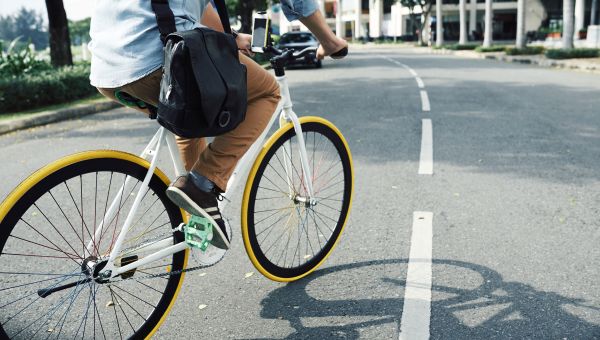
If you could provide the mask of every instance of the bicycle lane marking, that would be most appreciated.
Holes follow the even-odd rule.
[[[425,89],[425,85],[422,79],[414,69],[407,65],[403,63],[386,56],[380,55],[379,57],[390,62],[402,67],[408,71],[415,79],[420,90],[421,99],[422,105],[422,112],[429,112],[431,109],[430,103],[427,92]]]
[[[422,111],[427,112],[431,111],[431,108],[429,100],[427,91],[423,90],[420,91],[422,106]]]
[[[407,274],[405,288],[404,302],[401,320],[399,340],[429,340],[430,334],[431,299],[432,273],[432,239],[433,235],[432,228],[433,212],[427,212],[415,211],[413,214],[413,224]]]
[[[405,288],[404,304],[402,312],[399,336],[399,340],[428,340],[430,336],[431,308],[432,264],[433,212],[414,211],[413,216],[413,223],[408,266]],[[422,119],[422,132],[420,157],[418,175],[433,175],[433,152],[432,119]],[[408,70],[415,78],[420,91],[423,112],[429,112],[431,108],[424,82],[412,68],[391,58],[383,56],[381,57]]]
[[[420,175],[433,175],[433,148],[432,127],[432,123],[431,119],[422,119],[422,133],[421,144],[420,159],[418,173]]]

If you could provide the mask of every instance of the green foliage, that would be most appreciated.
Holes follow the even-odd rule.
[[[445,46],[443,47],[450,50],[474,50],[480,46],[479,44],[474,43],[471,43],[467,44],[453,44]]]
[[[79,64],[77,65],[44,71],[34,75],[25,75],[17,77],[0,77],[0,112],[3,113],[32,109],[37,107],[67,102],[86,97],[97,92],[95,88],[89,84],[89,78],[90,68],[89,64]]]
[[[550,49],[545,52],[545,57],[552,59],[562,59],[583,58],[593,58],[600,57],[600,49],[588,48],[574,48],[572,49]]]
[[[21,36],[26,40],[30,40],[34,44],[36,49],[45,49],[48,45],[48,35],[42,14],[32,10],[28,10],[23,7],[15,14],[11,16],[0,16],[0,40],[11,41]]]
[[[510,47],[505,49],[506,54],[515,56],[516,55],[536,55],[541,54],[545,51],[544,47],[540,46],[527,46],[529,47],[520,48],[516,48]]]
[[[91,39],[89,35],[91,21],[91,17],[77,21],[68,20],[68,26],[72,45],[79,45],[85,42],[89,42]]]
[[[486,47],[480,46],[476,48],[475,47],[475,51],[480,53],[493,52],[504,52],[506,47],[501,45],[492,45],[494,46]]]
[[[17,44],[21,38],[16,38],[9,44],[8,48],[5,52],[1,42],[0,45],[0,77],[15,77],[30,74],[35,74],[46,70],[51,69],[51,65],[44,61],[37,59],[34,50],[28,47],[29,43],[19,48]]]

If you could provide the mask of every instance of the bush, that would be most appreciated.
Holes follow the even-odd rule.
[[[445,46],[443,47],[450,50],[474,50],[480,45],[472,43],[470,44],[453,44]]]
[[[34,50],[29,47],[29,44],[22,44],[17,37],[10,43],[6,51],[4,50],[2,42],[0,40],[0,77],[20,76],[27,74],[33,74],[51,69],[52,67],[48,62],[40,60],[37,57]]]
[[[12,112],[33,109],[42,106],[62,103],[83,98],[98,92],[89,82],[89,78],[90,68],[89,64],[80,64],[74,66],[57,69],[47,70],[35,75],[28,75],[5,77],[0,77],[0,113]]]
[[[533,55],[542,54],[544,51],[544,47],[540,46],[527,46],[529,47],[519,48],[515,48],[511,47],[506,49],[505,51],[507,55],[510,55],[514,56],[519,55]]]
[[[600,57],[600,49],[586,48],[574,48],[572,49],[550,49],[545,52],[545,56],[550,59],[561,59],[582,58],[591,58]]]
[[[480,53],[495,52],[502,52],[504,51],[506,47],[505,46],[497,45],[493,45],[495,46],[486,47],[480,46],[475,49],[475,51]]]

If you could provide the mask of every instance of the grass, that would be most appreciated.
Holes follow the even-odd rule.
[[[8,113],[4,114],[0,114],[0,121],[17,118],[22,118],[28,116],[45,111],[52,110],[58,110],[68,108],[74,105],[81,104],[91,104],[104,101],[106,98],[99,94],[95,94],[91,96],[83,99],[82,99],[71,102],[66,103],[47,106],[25,111]]]
[[[480,46],[475,49],[475,51],[480,53],[497,52],[504,52],[506,48],[506,46],[500,45],[494,45],[492,46],[486,47]]]
[[[545,56],[550,59],[562,59],[583,58],[595,58],[600,57],[600,49],[586,48],[574,48],[572,49],[551,49],[546,51]]]
[[[527,46],[523,48],[520,48],[512,47],[506,48],[506,54],[509,55],[515,56],[520,55],[538,55],[544,53],[545,49],[541,46]]]

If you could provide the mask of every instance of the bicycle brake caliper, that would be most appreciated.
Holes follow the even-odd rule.
[[[184,226],[184,233],[186,242],[190,247],[197,248],[204,252],[210,244],[213,237],[213,227],[207,218],[198,216],[192,215],[187,225]]]

